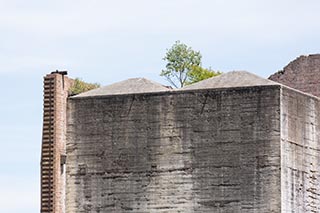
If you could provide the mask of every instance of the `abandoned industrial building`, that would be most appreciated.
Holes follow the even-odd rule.
[[[320,54],[300,57],[288,64],[284,69],[265,79],[244,71],[233,71],[178,89],[172,89],[143,78],[130,79],[73,96],[68,96],[68,91],[73,82],[64,72],[54,72],[44,77],[44,106],[41,169],[41,213],[101,212],[223,212],[227,213],[234,212],[320,212],[320,99]]]

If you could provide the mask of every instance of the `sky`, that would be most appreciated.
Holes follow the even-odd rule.
[[[13,213],[29,213],[40,212],[40,161],[42,117],[42,81],[44,75],[55,70],[68,70],[70,77],[79,77],[88,82],[96,82],[105,85],[133,77],[145,77],[163,84],[168,84],[159,74],[166,64],[162,59],[168,49],[178,40],[202,53],[202,66],[225,72],[236,70],[246,70],[262,77],[267,77],[285,66],[300,55],[320,53],[320,0],[314,0],[152,0],[57,0],[53,1],[33,0],[24,1],[12,0],[0,0],[0,88],[2,93],[0,108],[0,212]]]

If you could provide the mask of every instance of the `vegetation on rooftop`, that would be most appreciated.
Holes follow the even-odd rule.
[[[210,68],[204,68],[200,66],[196,66],[191,69],[191,70],[188,74],[188,78],[186,82],[185,81],[185,85],[189,85],[212,77],[218,76],[222,74],[223,73],[219,71],[215,71]]]
[[[172,47],[168,49],[164,58],[162,59],[167,62],[165,69],[161,71],[160,76],[165,77],[168,82],[173,86],[177,88],[180,87],[198,82],[202,80],[222,74],[222,73],[218,71],[214,71],[210,68],[202,68],[201,63],[202,56],[200,52],[194,50],[190,47],[185,44],[181,43],[180,41],[176,41]]]
[[[90,90],[95,89],[100,87],[100,84],[96,83],[89,83],[85,82],[79,78],[76,78],[73,83],[69,90],[69,93],[71,96],[79,94]]]

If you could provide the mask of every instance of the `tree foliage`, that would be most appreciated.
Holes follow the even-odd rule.
[[[100,87],[100,84],[96,83],[88,83],[83,81],[79,78],[76,78],[73,83],[69,90],[70,95],[76,95],[90,90],[95,89]]]
[[[172,47],[168,49],[164,58],[162,59],[167,62],[166,69],[161,71],[160,76],[166,77],[166,80],[176,88],[181,87],[221,74],[220,72],[216,72],[210,69],[202,68],[201,63],[202,56],[199,51],[195,51],[190,47],[185,44],[181,43],[180,41],[176,41]]]
[[[214,71],[210,68],[204,68],[200,66],[194,66],[190,72],[188,74],[188,78],[184,85],[187,85],[192,84],[206,79],[217,76],[222,74],[222,72],[218,71]]]

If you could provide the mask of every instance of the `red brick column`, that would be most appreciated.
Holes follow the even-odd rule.
[[[41,213],[64,213],[65,193],[65,170],[64,166],[65,162],[65,144],[66,122],[66,105],[68,94],[68,90],[73,81],[64,75],[67,73],[59,72],[54,72],[44,77],[44,101],[43,124],[42,146],[41,161]]]

